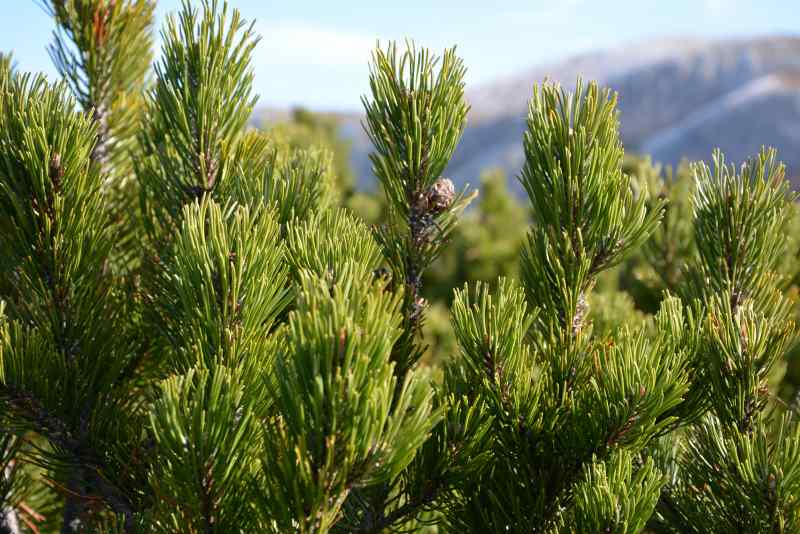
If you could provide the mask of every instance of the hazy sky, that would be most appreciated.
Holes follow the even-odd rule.
[[[557,60],[574,53],[640,41],[647,38],[684,36],[701,37],[743,36],[778,33],[800,35],[800,0],[528,0],[461,1],[445,0],[313,0],[231,0],[229,4],[241,10],[246,19],[255,19],[257,32],[262,36],[254,61],[256,90],[261,96],[259,105],[282,106],[300,104],[319,109],[340,110],[360,110],[359,96],[367,89],[367,65],[370,49],[377,40],[414,38],[420,44],[437,49],[456,44],[468,67],[467,84],[472,87],[538,64]],[[45,48],[51,39],[52,23],[35,0],[0,0],[0,51],[13,50],[20,70],[54,72]],[[158,25],[166,14],[178,8],[181,0],[159,0]]]

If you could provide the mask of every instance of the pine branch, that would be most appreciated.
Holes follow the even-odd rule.
[[[3,385],[0,389],[0,396],[10,409],[14,416],[27,422],[34,431],[43,436],[58,450],[59,462],[63,462],[73,474],[68,481],[67,490],[70,494],[65,505],[62,531],[69,532],[81,528],[82,522],[80,517],[85,511],[83,503],[98,494],[116,512],[124,515],[127,521],[132,521],[134,506],[122,490],[116,487],[103,477],[102,473],[109,471],[102,461],[100,455],[87,448],[87,436],[76,436],[72,429],[56,415],[51,413],[29,393]]]
[[[776,272],[780,251],[786,247],[782,229],[787,220],[791,198],[774,150],[764,150],[756,157],[744,163],[739,171],[726,164],[721,152],[715,152],[713,170],[701,163],[694,167],[697,185],[693,201],[696,252],[688,266],[684,298],[701,298],[706,316],[693,365],[697,367],[694,388],[706,391],[709,413],[689,434],[676,460],[679,478],[659,506],[660,514],[655,524],[695,532],[724,532],[734,528],[756,531],[784,532],[796,527],[796,511],[777,486],[792,479],[792,470],[783,463],[795,454],[796,423],[767,411],[769,374],[783,356],[795,334],[786,300],[781,293],[781,281]],[[774,437],[766,428],[776,424]]]
[[[587,299],[599,273],[615,265],[645,241],[656,226],[662,205],[645,206],[645,194],[634,198],[628,177],[621,172],[622,150],[619,140],[614,97],[592,84],[584,91],[580,81],[574,95],[548,83],[534,90],[525,139],[525,163],[520,179],[530,198],[536,222],[522,256],[522,287],[499,285],[496,300],[482,287],[473,298],[466,291],[456,296],[453,308],[454,328],[462,350],[463,388],[485,404],[493,417],[494,440],[489,443],[489,466],[446,514],[451,527],[489,530],[528,529],[533,521],[541,531],[564,528],[578,532],[610,528],[634,532],[642,528],[657,501],[660,475],[642,475],[647,490],[625,495],[631,476],[633,458],[655,437],[666,431],[675,420],[669,413],[677,409],[688,387],[687,354],[673,346],[672,321],[656,320],[660,332],[653,340],[647,330],[624,331],[609,344],[592,339]],[[594,475],[608,481],[608,464],[623,483],[615,484],[603,496],[590,480]],[[592,497],[582,501],[576,492],[591,486]],[[526,302],[536,311],[526,312]]]
[[[247,370],[218,365],[212,370],[198,366],[181,375],[173,376],[159,383],[159,398],[150,406],[148,427],[154,438],[153,467],[148,481],[154,500],[149,511],[149,527],[152,531],[169,532],[176,529],[200,532],[260,531],[252,507],[255,496],[250,487],[260,467],[257,458],[261,447],[260,431],[254,409],[260,399]]]
[[[17,512],[12,498],[16,480],[16,457],[19,451],[19,439],[10,433],[6,434],[5,429],[0,428],[0,534],[21,534],[20,526]],[[2,319],[3,310],[0,302],[0,322]]]
[[[401,329],[392,349],[395,378],[393,409],[399,410],[399,400],[406,388],[408,379],[425,350],[419,339],[427,304],[421,293],[424,272],[436,258],[454,227],[460,214],[474,196],[457,195],[452,181],[442,176],[464,129],[468,107],[464,99],[463,77],[465,70],[454,49],[446,50],[440,59],[425,49],[417,49],[413,43],[407,43],[406,50],[399,53],[394,42],[385,49],[378,48],[373,53],[370,76],[371,97],[361,97],[367,114],[363,125],[375,150],[369,157],[388,201],[388,222],[374,231],[392,274],[392,291],[402,296]],[[396,482],[390,479],[377,486],[356,490],[347,505],[349,515],[356,516],[350,523],[368,530],[387,521],[394,523],[410,519],[405,513],[416,513],[423,508],[417,496],[409,496],[402,507],[389,511],[399,501],[392,497]]]
[[[366,114],[364,127],[375,149],[370,158],[389,203],[389,222],[375,232],[393,274],[393,283],[403,291],[403,333],[393,357],[397,363],[396,375],[401,378],[421,357],[423,350],[417,343],[427,303],[420,293],[424,272],[437,256],[456,222],[458,215],[472,199],[456,194],[453,183],[442,174],[457,145],[465,126],[468,107],[464,99],[463,78],[465,70],[454,49],[446,50],[440,59],[425,49],[417,49],[413,43],[408,43],[405,51],[399,54],[395,43],[390,43],[385,51],[379,48],[374,51],[370,74],[371,100],[362,96]]]
[[[90,156],[104,180],[103,187],[106,201],[103,206],[110,214],[111,222],[117,229],[114,254],[111,262],[114,269],[127,274],[135,265],[137,218],[130,216],[135,212],[136,184],[133,180],[131,154],[136,149],[134,142],[143,113],[143,98],[152,59],[154,0],[37,0],[57,24],[49,52],[57,71],[68,85],[82,110],[93,119],[97,136]]]
[[[587,319],[586,297],[600,272],[615,265],[646,241],[661,217],[663,203],[659,202],[648,210],[645,204],[646,194],[633,199],[629,177],[622,172],[623,151],[618,134],[616,96],[592,83],[586,88],[579,79],[575,91],[569,94],[558,85],[547,83],[535,88],[528,115],[528,130],[524,137],[525,162],[520,178],[533,206],[536,224],[523,251],[522,274],[531,302],[541,303],[549,327],[576,337],[582,331]]]
[[[106,267],[112,248],[106,211],[102,209],[101,177],[91,162],[91,151],[96,133],[89,119],[74,111],[74,102],[66,97],[63,86],[49,87],[43,79],[19,75],[4,83],[0,95],[0,166],[3,186],[0,190],[0,244],[5,275],[0,286],[7,289],[9,316],[15,321],[3,359],[2,389],[19,396],[16,400],[47,411],[28,412],[28,421],[55,443],[66,435],[70,440],[63,443],[72,462],[81,465],[80,453],[89,443],[88,428],[91,418],[99,413],[129,355],[130,339],[121,322],[121,310]],[[43,450],[36,453],[53,460],[53,453]],[[55,419],[43,421],[43,413]],[[80,502],[67,508],[80,509]],[[48,428],[49,421],[61,426]],[[91,438],[102,441],[100,434]]]
[[[44,8],[54,19],[58,25],[49,51],[57,70],[68,83],[81,108],[92,115],[97,127],[97,139],[92,152],[92,158],[101,168],[104,175],[111,173],[116,180],[123,179],[130,168],[125,162],[138,118],[138,102],[144,89],[152,55],[152,38],[150,30],[153,20],[154,2],[146,0],[40,0]]]
[[[689,269],[690,279],[685,290],[692,296],[707,299],[713,295],[726,296],[734,313],[746,300],[752,300],[760,309],[772,289],[778,286],[778,279],[772,279],[786,240],[783,228],[789,219],[788,204],[795,196],[789,194],[784,167],[777,159],[776,150],[763,149],[760,154],[744,163],[738,173],[734,166],[726,164],[724,156],[720,151],[715,151],[713,170],[703,163],[693,166],[697,187],[693,200],[697,253]]]
[[[290,314],[284,355],[277,359],[275,387],[276,408],[282,416],[267,427],[265,476],[269,483],[264,490],[267,515],[283,509],[277,519],[283,529],[293,525],[301,532],[326,530],[332,527],[346,498],[357,488],[389,488],[412,460],[438,418],[431,410],[431,392],[423,381],[411,372],[398,397],[394,396],[396,380],[390,358],[391,350],[400,332],[399,298],[386,291],[383,283],[356,277],[369,270],[344,264],[335,279],[301,270],[302,287],[297,309]]]
[[[145,322],[159,334],[153,342],[165,368],[184,373],[198,364],[209,370],[220,364],[235,367],[256,357],[266,369],[272,358],[262,354],[272,329],[290,302],[293,294],[287,289],[288,267],[285,262],[285,248],[280,240],[280,229],[271,212],[261,207],[250,208],[232,203],[222,206],[209,199],[184,206],[182,225],[146,294]]]
[[[245,127],[256,101],[252,91],[252,51],[259,39],[253,33],[253,24],[244,22],[238,10],[229,10],[227,2],[203,0],[199,9],[185,0],[178,16],[169,16],[163,33],[163,58],[155,67],[156,82],[147,99],[147,123],[140,133],[139,138],[143,153],[136,163],[136,173],[141,185],[141,203],[149,236],[156,242],[175,232],[183,205],[208,195],[223,201],[228,198],[225,192],[234,186],[231,175],[236,172],[237,165],[249,171],[249,177],[254,177],[263,168],[267,146],[252,136],[245,136]],[[245,155],[249,161],[237,161],[236,157]],[[241,146],[247,140],[248,146]]]
[[[419,516],[421,512],[427,510],[429,506],[435,502],[445,487],[436,481],[432,481],[428,490],[422,495],[408,501],[384,515],[385,509],[376,510],[378,517],[371,517],[370,514],[366,514],[362,523],[352,532],[381,532],[396,527],[412,518]]]

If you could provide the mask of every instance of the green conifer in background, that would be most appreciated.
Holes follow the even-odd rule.
[[[650,313],[656,312],[666,290],[676,294],[683,282],[687,263],[694,249],[694,242],[691,204],[695,181],[689,162],[683,162],[674,170],[670,167],[664,168],[647,158],[627,157],[623,168],[634,179],[635,194],[645,195],[649,210],[658,203],[666,201],[662,221],[639,252],[634,254],[617,269],[618,287],[631,295],[638,308]]]
[[[279,145],[284,145],[290,150],[295,149],[324,148],[330,151],[333,159],[332,168],[337,196],[343,202],[350,198],[355,192],[356,179],[350,163],[350,143],[339,134],[340,122],[337,117],[331,114],[315,113],[301,107],[292,110],[288,121],[275,124],[262,123],[262,128],[267,129],[269,136],[277,141]]]

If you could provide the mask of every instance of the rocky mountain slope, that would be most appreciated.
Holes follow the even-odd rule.
[[[800,178],[800,37],[777,37],[773,36],[738,40],[664,40],[630,44],[616,49],[586,54],[561,62],[528,70],[515,76],[467,92],[472,109],[464,136],[447,174],[458,182],[475,184],[481,171],[489,167],[502,167],[512,176],[518,172],[523,158],[521,143],[531,86],[547,77],[568,86],[573,85],[578,76],[611,87],[619,93],[621,135],[627,151],[651,154],[655,160],[675,165],[683,158],[708,159],[714,147],[723,148],[729,160],[738,162],[755,153],[765,144],[776,147],[791,176]],[[369,187],[372,180],[368,156],[369,144],[359,124],[360,118],[354,114],[342,117],[342,132],[353,142],[353,161],[364,186]]]

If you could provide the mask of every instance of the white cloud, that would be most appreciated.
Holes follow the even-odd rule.
[[[256,30],[262,38],[256,49],[257,62],[275,65],[297,65],[339,67],[366,66],[370,56],[370,52],[376,41],[371,37],[358,33],[331,29],[296,21],[277,21],[268,23],[257,24]]]

